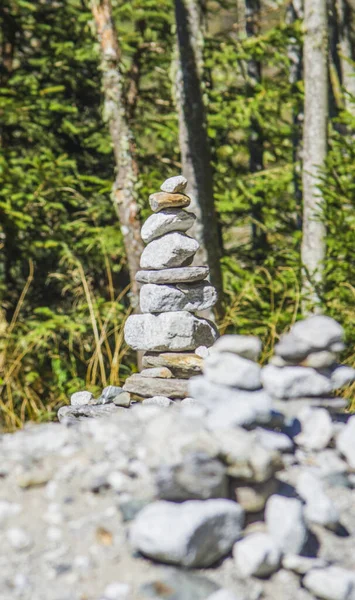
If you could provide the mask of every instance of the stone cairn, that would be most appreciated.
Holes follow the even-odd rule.
[[[131,315],[127,320],[124,331],[126,343],[135,350],[145,352],[142,362],[144,368],[141,373],[130,376],[124,384],[124,390],[141,397],[145,397],[144,404],[158,404],[166,407],[175,399],[184,399],[188,394],[188,378],[201,372],[202,359],[198,347],[210,347],[217,338],[218,334],[213,324],[206,319],[197,317],[194,313],[211,308],[217,302],[217,292],[207,279],[210,270],[205,266],[190,266],[199,247],[198,241],[185,234],[193,225],[196,218],[194,214],[183,209],[190,205],[190,198],[183,193],[187,185],[187,180],[181,175],[166,180],[161,187],[161,191],[150,195],[149,202],[153,213],[144,224],[141,231],[142,240],[147,244],[142,254],[140,264],[142,270],[137,273],[136,279],[142,286],[140,292],[140,304],[141,314]]]

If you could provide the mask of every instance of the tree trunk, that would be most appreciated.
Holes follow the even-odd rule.
[[[177,32],[178,61],[175,84],[176,101],[179,119],[179,136],[182,164],[182,171],[188,182],[187,192],[191,198],[191,209],[197,216],[196,224],[191,233],[200,242],[200,249],[195,259],[196,263],[209,265],[211,283],[216,287],[219,298],[217,313],[221,314],[222,288],[222,281],[220,261],[221,255],[221,243],[219,234],[217,217],[214,204],[212,171],[210,150],[206,126],[205,108],[202,95],[201,80],[203,64],[203,37],[201,25],[202,17],[202,12],[197,0],[175,0],[175,12]]]
[[[267,246],[267,236],[263,224],[263,212],[264,198],[263,194],[259,193],[253,204],[251,209],[252,223],[252,243],[254,252],[257,259],[262,261],[264,257]],[[251,173],[262,171],[264,168],[263,158],[264,150],[264,143],[262,127],[256,118],[251,118],[248,147],[249,145],[249,168]],[[245,0],[245,19],[246,35],[248,39],[259,35],[260,23],[260,13],[261,5],[260,0]],[[250,98],[254,95],[255,89],[261,82],[261,62],[254,59],[247,60],[247,94]]]
[[[336,4],[338,27],[338,48],[341,70],[341,80],[345,93],[345,105],[351,114],[355,116],[355,68],[353,62],[355,58],[354,45],[354,33],[352,29],[352,13],[353,9],[346,0],[336,0]]]
[[[135,308],[138,304],[138,286],[134,276],[139,269],[140,256],[143,250],[143,245],[140,234],[139,208],[137,203],[135,189],[138,173],[135,144],[128,117],[132,106],[132,100],[124,97],[123,88],[123,79],[120,69],[120,52],[117,33],[113,20],[110,0],[92,0],[91,6],[101,50],[102,71],[104,98],[104,115],[109,124],[110,132],[116,164],[116,178],[113,186],[112,195],[115,208],[120,221],[131,284],[131,303]]]
[[[326,157],[327,147],[328,89],[327,54],[327,19],[326,0],[305,0],[305,12],[304,25],[305,29],[304,48],[305,117],[304,122],[303,145],[303,232],[301,255],[304,272],[303,288],[304,298],[304,307],[306,311],[308,306],[319,309],[320,294],[322,286],[323,264],[325,253],[325,228],[321,218],[323,199],[319,188],[320,180],[320,171]]]

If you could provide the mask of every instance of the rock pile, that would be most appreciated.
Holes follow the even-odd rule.
[[[133,349],[145,352],[142,363],[144,368],[141,373],[133,375],[126,380],[124,390],[146,399],[144,403],[155,403],[167,406],[174,399],[184,399],[187,395],[187,379],[201,370],[201,358],[194,351],[200,346],[211,346],[218,336],[215,326],[206,319],[197,317],[194,313],[211,308],[217,301],[216,291],[206,278],[209,272],[206,266],[190,266],[199,247],[198,241],[185,234],[195,221],[195,215],[183,209],[190,205],[190,198],[183,193],[188,181],[180,175],[166,180],[161,187],[161,191],[150,196],[149,201],[153,213],[144,224],[141,231],[142,239],[147,245],[142,254],[140,264],[142,270],[137,273],[136,279],[142,286],[140,292],[140,306],[142,314],[133,315],[128,318],[125,327],[125,341]]]

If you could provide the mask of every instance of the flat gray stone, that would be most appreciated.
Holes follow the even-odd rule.
[[[250,360],[229,352],[214,353],[207,357],[204,362],[203,371],[207,379],[211,382],[215,384],[229,385],[240,389],[251,390],[255,390],[261,388],[261,382],[260,377],[261,369],[258,364]]]
[[[342,365],[332,370],[330,378],[333,388],[334,392],[335,391],[345,386],[350,385],[355,381],[355,369],[348,366]]]
[[[355,414],[348,421],[344,428],[336,438],[336,446],[338,450],[345,458],[351,468],[355,470]]]
[[[183,283],[174,285],[149,284],[143,285],[140,291],[140,308],[143,313],[157,313],[186,310],[187,311],[201,311],[212,307],[217,301],[217,293],[214,287],[208,281],[190,284]]]
[[[188,207],[191,201],[189,197],[184,194],[180,193],[176,193],[174,194],[166,192],[157,192],[149,195],[149,203],[151,208],[153,212],[158,212],[163,209],[174,208],[183,208]]]
[[[210,350],[210,353],[222,353],[227,352],[236,354],[242,357],[253,361],[257,361],[262,348],[261,339],[255,336],[239,335],[222,335]]]
[[[70,424],[90,418],[103,418],[127,409],[120,406],[117,406],[113,403],[102,405],[92,405],[70,406],[64,406],[59,409],[57,414],[59,422],[66,424]]]
[[[322,315],[315,315],[295,323],[291,329],[292,335],[308,344],[309,351],[316,350],[323,350],[327,349],[334,343],[342,342],[344,337],[344,331],[340,324],[330,317]]]
[[[295,436],[294,440],[296,444],[308,450],[321,450],[327,447],[333,436],[334,430],[332,420],[328,412],[325,408],[316,408],[306,407],[298,413],[298,418],[301,424],[301,432]]]
[[[137,395],[149,398],[155,396],[165,396],[171,398],[183,398],[188,396],[188,389],[187,380],[171,379],[163,379],[146,377],[139,374],[134,374],[126,379],[124,386],[124,390]]]
[[[204,453],[192,453],[185,455],[182,463],[174,465],[163,465],[157,469],[155,479],[159,499],[174,501],[177,502],[187,500],[198,499],[205,500],[211,498],[228,498],[228,485],[226,473],[226,469],[220,461],[212,458]]]
[[[172,232],[150,242],[143,251],[140,261],[140,267],[143,269],[155,269],[157,270],[175,267],[182,267],[191,263],[193,258],[199,247],[198,241],[182,233],[176,232]]]
[[[182,192],[186,189],[187,183],[188,183],[186,178],[182,175],[177,175],[179,176],[174,176],[167,179],[164,182],[160,187],[161,191],[169,193],[177,193]]]
[[[169,284],[186,283],[200,281],[209,276],[209,268],[206,266],[189,266],[185,267],[181,267],[158,270],[144,270],[136,272],[136,280],[140,283],[165,284]]]
[[[181,504],[163,501],[154,502],[142,510],[137,516],[130,530],[130,541],[132,546],[148,557],[157,561],[180,565],[186,567],[208,567],[227,554],[240,534],[244,520],[244,512],[238,504],[229,500],[220,499],[203,501],[195,500],[185,502]]]
[[[302,502],[294,498],[289,498],[278,495],[273,495],[267,502],[265,510],[265,519],[268,531],[283,553],[298,554],[300,553],[307,539],[307,530],[304,518]]]
[[[178,353],[170,352],[164,352],[159,354],[151,353],[145,353],[142,359],[142,366],[144,367],[153,368],[166,367],[172,372],[175,377],[185,379],[201,373],[202,363],[202,359],[193,353],[182,352]]]
[[[296,488],[298,495],[305,501],[306,505],[304,510],[304,514],[307,521],[311,523],[315,523],[331,529],[335,529],[339,522],[339,513],[332,500],[326,495],[321,479],[309,470],[304,470],[297,479]]]
[[[166,367],[154,367],[152,368],[144,369],[140,372],[140,376],[142,377],[170,379],[173,378],[173,374],[172,374],[171,370]]]
[[[71,406],[80,406],[89,404],[89,402],[93,399],[93,395],[91,392],[87,391],[80,391],[72,394],[70,400]]]
[[[157,238],[167,233],[175,231],[185,232],[192,227],[196,219],[195,214],[179,209],[165,209],[150,216],[143,225],[141,231],[141,236],[144,242],[148,243]]]
[[[314,558],[301,556],[297,555],[287,554],[282,558],[282,567],[285,569],[290,570],[298,574],[303,575],[305,574],[313,568],[323,568],[327,566],[326,561],[320,558]]]
[[[325,600],[353,600],[355,597],[355,576],[354,572],[335,566],[330,566],[324,569],[320,568],[312,569],[306,574],[302,582],[305,588],[307,589],[318,598]]]
[[[291,363],[298,363],[305,359],[308,353],[312,351],[307,343],[301,339],[299,339],[290,332],[282,335],[279,342],[275,346],[274,351],[276,356],[280,357],[284,360]]]
[[[173,404],[172,400],[169,398],[165,396],[155,396],[144,399],[142,403],[144,405],[153,405],[158,406],[167,407]]]
[[[192,350],[201,345],[211,346],[218,337],[218,333],[214,325],[207,320],[193,316],[190,312],[184,311],[178,312],[170,312],[157,315],[149,314],[130,315],[126,322],[124,330],[125,340],[127,344],[135,350],[158,351],[187,351]]]
[[[280,550],[272,538],[272,537],[265,533],[255,533],[247,536],[241,540],[236,542],[233,548],[233,557],[237,576],[243,578],[247,578],[251,576],[262,577],[266,577],[270,575],[279,568],[281,560],[281,554]]]
[[[294,445],[291,439],[285,433],[259,428],[255,431],[256,438],[260,444],[264,447],[268,449],[275,450],[282,452],[289,452],[293,450]]]
[[[264,387],[269,394],[274,397],[283,399],[313,396],[322,396],[330,394],[333,386],[329,378],[313,369],[299,366],[278,368],[272,365],[266,365],[261,372],[261,381]]]
[[[302,363],[303,366],[310,367],[316,369],[325,369],[331,366],[336,362],[337,358],[337,354],[329,351],[323,350],[324,351],[312,352],[306,357]]]

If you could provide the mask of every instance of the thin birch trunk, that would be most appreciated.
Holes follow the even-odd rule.
[[[328,53],[327,19],[326,0],[305,0],[305,10],[304,25],[305,29],[304,46],[304,63],[305,111],[303,141],[303,234],[301,255],[304,272],[303,288],[304,298],[304,310],[308,310],[308,306],[319,311],[320,293],[322,288],[323,270],[323,265],[325,254],[325,228],[321,218],[323,199],[319,188],[321,171],[327,152],[328,85],[327,57]]]
[[[138,174],[138,169],[135,157],[135,144],[128,117],[131,103],[124,95],[123,88],[123,78],[120,69],[120,52],[117,33],[112,16],[112,9],[110,0],[92,0],[91,6],[101,50],[102,77],[104,96],[104,117],[108,121],[116,165],[116,177],[113,187],[112,196],[116,212],[120,221],[123,236],[128,268],[131,284],[131,303],[135,308],[138,304],[138,286],[135,280],[135,275],[139,268],[140,256],[144,247],[140,235],[139,207],[137,203],[135,190]]]
[[[338,26],[338,49],[340,61],[342,85],[345,92],[345,105],[348,111],[355,116],[355,71],[354,62],[355,58],[354,39],[354,33],[352,29],[352,13],[353,9],[346,0],[336,0],[336,6]]]
[[[196,224],[191,233],[200,242],[200,249],[195,259],[196,264],[207,264],[210,269],[210,278],[212,283],[217,289],[220,302],[217,308],[217,313],[221,314],[222,280],[220,261],[221,255],[221,243],[219,234],[217,217],[214,204],[213,187],[210,147],[207,132],[205,110],[202,93],[203,47],[202,17],[201,8],[196,0],[175,0],[175,12],[177,32],[178,60],[175,81],[175,94],[179,120],[179,137],[182,165],[182,171],[188,182],[187,192],[191,199],[191,209],[197,216]]]

